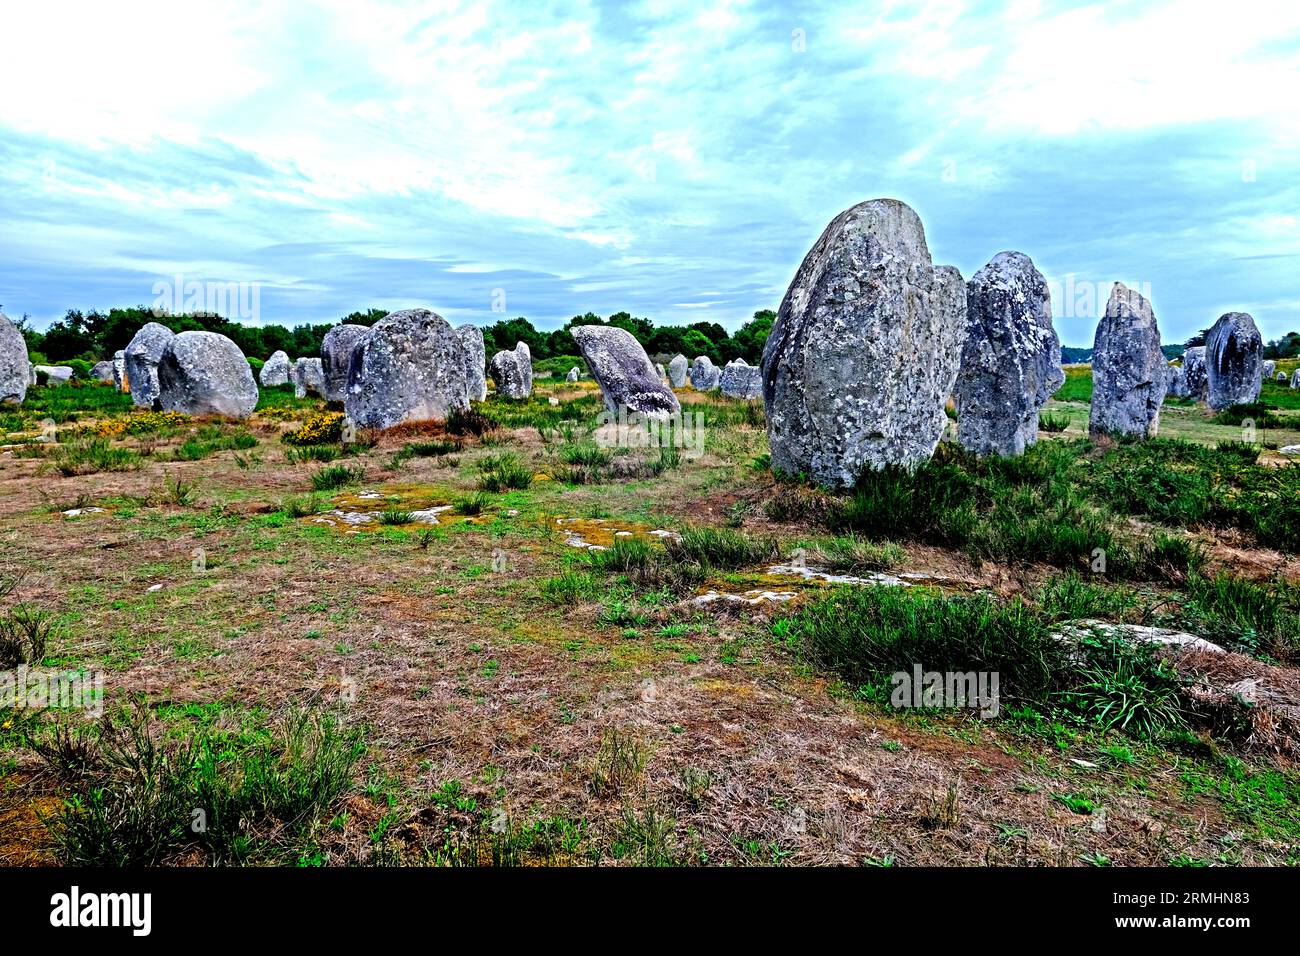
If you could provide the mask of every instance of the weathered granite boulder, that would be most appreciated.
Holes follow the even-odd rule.
[[[532,385],[531,351],[525,342],[518,342],[514,350],[503,350],[496,353],[490,362],[488,371],[494,383],[498,395],[515,400],[527,398],[531,395]]]
[[[1185,393],[1185,397],[1191,397],[1201,401],[1206,401],[1208,390],[1208,378],[1206,362],[1206,350],[1204,346],[1196,346],[1185,349],[1183,356],[1183,373]]]
[[[125,354],[124,350],[119,350],[114,353],[113,366],[114,384],[121,391],[127,391],[129,390],[125,368]]]
[[[895,465],[913,467],[929,459],[949,423],[944,410],[957,376],[966,328],[966,286],[956,268],[932,265],[921,222],[914,210],[898,200],[882,199],[858,204],[835,217],[805,257],[784,298],[763,352],[762,377],[773,469],[779,472],[806,474],[827,486],[850,486],[864,469]]]
[[[1233,312],[1221,316],[1206,336],[1205,352],[1208,383],[1207,403],[1211,409],[1220,410],[1235,404],[1255,403],[1260,393],[1263,340],[1252,317],[1247,313]]]
[[[4,314],[0,312],[0,403],[21,404],[25,399],[31,376],[31,365],[25,340],[18,329]]]
[[[1148,300],[1139,293],[1117,282],[1114,286],[1105,311],[1096,331],[1092,361],[1093,383],[1089,427],[1090,434],[1152,438],[1158,434],[1160,408],[1166,393],[1166,360],[1160,348],[1160,337],[1156,318]]]
[[[68,384],[73,378],[74,370],[68,366],[34,365],[33,371],[36,376],[44,376],[46,386],[55,386]]]
[[[345,404],[346,412],[357,427],[388,428],[409,421],[445,420],[451,411],[469,408],[465,353],[460,336],[441,316],[427,309],[411,309],[391,313],[374,325],[353,367]]]
[[[571,368],[566,377],[566,383],[572,383],[578,381],[580,372],[577,366]]]
[[[1276,374],[1276,380],[1280,382],[1286,382],[1288,379],[1287,373],[1284,371],[1278,371]]]
[[[138,406],[152,409],[159,399],[158,364],[175,335],[172,331],[159,323],[148,322],[138,331],[124,351],[124,367],[133,402]]]
[[[749,366],[743,359],[738,358],[727,364],[721,371],[719,386],[722,395],[732,398],[750,400],[763,397],[762,368]]]
[[[282,350],[277,350],[267,359],[259,373],[260,384],[264,387],[275,387],[289,384],[290,380],[291,363],[287,354]]]
[[[113,362],[105,360],[97,362],[93,365],[90,371],[90,376],[93,380],[106,383],[114,381],[114,367]]]
[[[320,361],[323,378],[322,394],[328,401],[339,402],[345,401],[349,386],[352,381],[350,377],[353,363],[359,359],[361,350],[371,333],[370,327],[347,323],[342,323],[331,328],[323,338],[320,353]]]
[[[685,386],[688,374],[689,363],[685,356],[678,354],[669,363],[667,367],[669,381],[672,388],[681,388]]]
[[[323,367],[323,360],[317,357],[301,357],[290,366],[290,381],[294,386],[296,398],[302,398],[312,395],[327,399],[327,387]]]
[[[1039,410],[1064,382],[1059,340],[1052,323],[1050,294],[1046,280],[1027,255],[1017,252],[1003,252],[996,256],[967,283],[967,333],[954,395],[957,412],[957,440],[964,448],[979,455],[1018,456],[1037,441]]]
[[[1168,365],[1166,369],[1166,394],[1178,397],[1189,397],[1189,392],[1184,369],[1182,365]]]
[[[1300,389],[1300,367],[1297,367],[1294,371],[1291,377],[1289,387],[1292,389]]]
[[[690,378],[692,386],[696,391],[705,392],[718,389],[720,385],[721,370],[712,361],[708,356],[698,356],[690,366]]]
[[[601,388],[606,408],[612,413],[618,413],[621,407],[651,418],[665,418],[680,412],[680,405],[672,391],[659,377],[644,349],[631,333],[616,326],[574,326],[570,331],[589,369]]]
[[[655,363],[655,370],[660,382],[667,386],[671,387],[670,384],[667,371],[662,363]]]
[[[1274,379],[1276,370],[1276,360],[1266,360],[1262,362],[1261,380],[1270,380]]]
[[[465,324],[456,328],[464,355],[468,398],[472,401],[484,401],[487,396],[486,360],[485,340],[481,328],[473,324]]]
[[[258,402],[259,392],[247,359],[237,345],[225,335],[203,331],[188,331],[172,336],[156,368],[159,392],[158,403],[161,409],[191,415],[221,415],[234,418],[245,418],[252,414]]]

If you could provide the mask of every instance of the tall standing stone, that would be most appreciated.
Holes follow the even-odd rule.
[[[933,265],[918,215],[901,201],[882,199],[858,204],[835,217],[805,257],[784,298],[764,350],[761,372],[773,466],[777,472],[807,474],[825,485],[850,486],[864,469],[895,465],[913,467],[929,459],[948,425],[944,409],[957,375],[966,328],[966,286],[956,268]]]
[[[1168,365],[1166,369],[1166,394],[1177,397],[1188,397],[1189,393],[1184,367],[1180,365]]]
[[[1149,301],[1139,293],[1117,282],[1114,286],[1105,311],[1096,331],[1092,360],[1093,382],[1089,427],[1090,434],[1151,438],[1158,434],[1160,409],[1166,393],[1166,360],[1161,350],[1158,325]]]
[[[113,364],[114,383],[119,391],[129,391],[125,367],[125,350],[119,350],[114,353]]]
[[[571,368],[566,377],[566,383],[573,383],[578,381],[580,373],[578,367],[575,366]]]
[[[1274,379],[1276,371],[1276,360],[1266,360],[1262,362],[1261,380],[1270,380]]]
[[[294,385],[295,397],[302,398],[312,395],[327,399],[327,387],[323,367],[322,358],[314,357],[301,357],[290,366],[290,382]]]
[[[277,350],[267,359],[259,373],[259,382],[264,387],[275,387],[288,384],[290,380],[290,361],[287,354],[282,350]]]
[[[1257,401],[1261,388],[1261,375],[1263,340],[1252,317],[1247,313],[1233,312],[1221,316],[1207,335],[1205,353],[1208,384],[1207,403],[1211,409],[1220,410],[1235,404],[1247,404]]]
[[[691,365],[690,372],[690,378],[692,386],[697,391],[706,392],[718,389],[720,385],[721,370],[716,366],[708,356],[698,356]]]
[[[445,420],[451,412],[469,408],[464,349],[456,332],[441,316],[427,309],[412,309],[391,313],[374,325],[354,366],[345,406],[348,415],[358,427],[387,428],[409,421]]]
[[[1017,252],[1002,252],[976,273],[967,285],[967,333],[954,395],[957,411],[957,440],[963,447],[979,455],[1018,456],[1037,441],[1039,410],[1065,381],[1060,362],[1060,344],[1052,322],[1050,294],[1046,280],[1027,255]]]
[[[175,335],[170,329],[156,322],[150,322],[143,325],[124,350],[124,367],[133,402],[139,407],[152,408],[159,399],[158,364]]]
[[[1199,401],[1206,401],[1208,393],[1208,379],[1206,359],[1206,350],[1204,346],[1196,346],[1185,349],[1182,362],[1185,396],[1194,398]]]
[[[607,410],[617,415],[621,407],[651,418],[665,418],[680,412],[680,405],[674,393],[660,377],[641,344],[627,331],[619,327],[587,325],[569,329],[590,371],[600,386]]]
[[[532,385],[531,351],[525,342],[517,342],[515,349],[498,351],[492,358],[488,370],[499,396],[514,400],[524,399],[531,395]]]
[[[25,399],[29,383],[32,376],[30,360],[25,340],[18,328],[2,313],[0,313],[0,404],[21,404]]]
[[[667,367],[669,381],[672,388],[681,388],[685,386],[688,373],[688,362],[684,355],[678,354],[669,363]]]
[[[473,324],[465,324],[455,329],[460,339],[465,358],[465,366],[468,396],[471,401],[484,401],[487,396],[486,357],[485,341],[481,328]]]
[[[369,327],[348,323],[342,323],[330,329],[323,338],[320,353],[321,372],[323,376],[323,395],[328,401],[337,402],[345,401],[349,386],[351,370],[371,332]]]
[[[258,402],[259,392],[247,359],[237,345],[225,335],[203,331],[187,331],[171,337],[157,366],[158,402],[161,409],[191,415],[221,415],[234,418],[245,418],[252,414]]]

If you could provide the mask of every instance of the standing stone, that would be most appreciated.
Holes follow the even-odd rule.
[[[667,386],[671,387],[670,384],[667,371],[662,363],[655,363],[655,370],[660,382]]]
[[[773,469],[777,472],[808,475],[822,484],[839,487],[851,486],[863,469],[895,465],[913,467],[929,459],[949,424],[944,409],[956,380],[966,328],[966,285],[955,267],[933,266],[920,219],[912,209],[898,200],[880,199],[856,205],[837,216],[806,255],[783,300],[764,350],[761,370]]]
[[[115,385],[119,391],[129,391],[125,367],[125,354],[124,350],[119,350],[114,353],[113,364],[113,380]]]
[[[148,322],[138,331],[124,351],[124,367],[133,402],[139,407],[152,408],[159,399],[158,365],[166,349],[175,335],[170,329],[156,322]]]
[[[671,387],[675,389],[684,387],[685,385],[688,373],[688,360],[682,355],[678,353],[670,362],[667,367],[669,380]]]
[[[1300,367],[1297,367],[1294,371],[1291,378],[1289,387],[1292,389],[1300,389]]]
[[[957,412],[957,440],[961,446],[978,455],[1017,456],[1037,441],[1039,410],[1064,382],[1059,340],[1053,326],[1048,283],[1027,255],[1017,252],[1002,252],[976,273],[967,285],[967,333],[954,395]]]
[[[644,349],[631,333],[616,326],[577,326],[570,330],[590,371],[600,386],[607,411],[617,415],[621,408],[652,418],[665,418],[680,412],[680,404],[672,391],[659,377]]]
[[[1183,356],[1183,374],[1186,397],[1191,397],[1201,401],[1206,401],[1208,390],[1208,378],[1206,362],[1206,350],[1204,346],[1197,346],[1185,349]]]
[[[1166,391],[1166,361],[1161,351],[1158,324],[1150,304],[1145,297],[1117,282],[1114,286],[1103,317],[1096,331],[1092,361],[1093,383],[1089,427],[1090,434],[1153,438],[1158,434],[1160,410]]]
[[[345,406],[348,415],[358,428],[389,428],[405,422],[430,420],[443,421],[453,411],[469,408],[465,355],[460,336],[441,316],[427,309],[412,309],[391,313],[374,325],[352,370]]]
[[[464,353],[468,398],[472,401],[483,401],[487,398],[486,358],[485,340],[481,328],[472,324],[464,324],[456,329]]]
[[[260,384],[264,387],[274,387],[288,384],[290,380],[290,361],[287,354],[282,350],[277,350],[266,361],[259,373]]]
[[[1262,362],[1261,380],[1270,380],[1274,378],[1276,370],[1276,360],[1266,360]]]
[[[21,404],[25,399],[31,376],[31,365],[25,340],[19,330],[4,314],[0,312],[0,404]]]
[[[721,370],[716,366],[708,356],[699,356],[693,362],[690,369],[690,378],[692,386],[697,391],[706,392],[718,389],[720,385]]]
[[[158,402],[162,409],[190,415],[221,415],[233,418],[245,418],[253,413],[259,398],[258,389],[246,357],[232,340],[221,334],[204,331],[186,331],[172,337],[157,366]]]
[[[105,360],[97,362],[93,365],[90,371],[90,376],[93,380],[106,383],[114,381],[114,367],[113,362]]]
[[[732,398],[750,400],[763,397],[762,373],[761,367],[751,367],[740,357],[726,365],[720,374],[720,390],[722,395]]]
[[[1263,340],[1252,317],[1247,313],[1233,312],[1221,316],[1207,335],[1205,350],[1208,385],[1207,403],[1211,409],[1220,410],[1235,404],[1247,404],[1257,401],[1261,387],[1261,371]]]
[[[577,366],[571,368],[566,377],[566,382],[571,383],[578,381],[580,373]]]
[[[497,394],[505,398],[516,400],[527,398],[531,395],[532,385],[531,351],[525,342],[518,342],[514,350],[502,350],[494,355],[489,366],[489,373],[495,385]]]
[[[1188,397],[1189,393],[1184,369],[1182,365],[1168,365],[1166,369],[1166,394],[1178,397]]]
[[[1289,379],[1285,371],[1278,371],[1276,374],[1276,380],[1280,382],[1285,382]]]
[[[68,366],[35,365],[33,371],[45,376],[47,386],[56,386],[68,384],[72,380],[74,372],[72,368]]]
[[[317,357],[302,357],[290,366],[290,381],[294,386],[296,398],[305,398],[310,394],[323,398],[327,398],[327,387],[323,367],[323,360]]]
[[[371,332],[369,327],[347,323],[342,323],[331,328],[323,338],[320,353],[320,361],[323,378],[322,394],[328,401],[337,402],[345,401],[351,380],[351,370]]]

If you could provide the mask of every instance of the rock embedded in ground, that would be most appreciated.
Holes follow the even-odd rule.
[[[25,340],[21,332],[4,314],[0,312],[0,403],[21,404],[25,399],[31,376],[31,364]]]
[[[46,384],[51,386],[68,384],[72,379],[75,371],[69,366],[36,365],[33,369],[36,374],[45,376]]]
[[[834,218],[805,257],[784,298],[764,350],[761,373],[773,470],[790,474],[805,474],[822,484],[840,488],[851,485],[864,469],[894,465],[913,467],[929,459],[949,424],[944,409],[956,381],[966,329],[966,287],[956,268],[933,265],[919,216],[904,203],[889,198],[860,203]]]
[[[743,359],[736,359],[726,365],[720,373],[719,388],[721,394],[727,397],[746,400],[755,400],[763,397],[762,376],[761,368],[748,365]]]
[[[345,402],[350,383],[353,365],[359,358],[361,350],[371,333],[370,327],[349,323],[342,323],[330,328],[322,340],[319,359],[322,377],[322,395],[330,402]]]
[[[1205,401],[1207,397],[1208,385],[1208,378],[1206,364],[1206,351],[1204,346],[1196,346],[1185,349],[1182,362],[1185,396],[1201,401]]]
[[[124,369],[133,402],[140,407],[153,408],[159,397],[158,365],[175,335],[170,329],[156,322],[150,322],[143,325],[124,350]]]
[[[592,375],[600,386],[607,410],[615,415],[623,408],[652,418],[665,418],[680,412],[680,404],[672,391],[658,376],[654,366],[638,341],[626,330],[610,326],[577,326],[570,330]]]
[[[690,379],[692,387],[697,391],[706,392],[718,389],[720,385],[721,370],[712,361],[708,356],[698,356],[690,366]]]
[[[187,331],[174,336],[168,344],[157,367],[159,393],[158,402],[161,409],[191,415],[221,415],[234,418],[245,418],[252,414],[258,402],[259,392],[247,359],[232,340],[221,334],[203,331]]]
[[[1116,282],[1096,332],[1092,362],[1093,384],[1089,425],[1090,434],[1120,437],[1153,438],[1158,434],[1160,410],[1167,388],[1166,368],[1167,363],[1161,350],[1158,323],[1146,297]]]
[[[514,350],[503,350],[496,353],[489,364],[488,371],[494,383],[498,395],[515,400],[527,399],[531,394],[533,381],[530,349],[525,342],[518,342]]]
[[[411,309],[391,313],[374,325],[355,360],[345,401],[347,415],[357,427],[386,429],[407,422],[432,420],[444,421],[451,412],[469,408],[465,355],[460,336],[440,315],[427,309]]]
[[[112,361],[104,360],[98,362],[93,365],[90,371],[90,376],[93,380],[106,383],[114,381],[114,365]]]
[[[667,368],[670,386],[675,389],[684,387],[688,376],[689,363],[685,356],[678,354],[669,362]]]
[[[957,440],[961,446],[978,455],[1018,456],[1037,441],[1040,409],[1065,381],[1060,362],[1060,344],[1052,322],[1050,294],[1046,280],[1027,255],[1017,252],[1000,252],[967,283],[967,332],[954,394],[957,412]]]
[[[481,328],[469,322],[456,328],[456,332],[460,340],[464,356],[468,400],[483,402],[487,396],[486,355],[485,340]]]
[[[1248,404],[1257,401],[1261,389],[1263,340],[1253,319],[1248,313],[1232,312],[1221,316],[1207,334],[1205,348],[1206,367],[1208,383],[1206,402],[1212,410],[1221,410],[1236,404]]]
[[[571,368],[566,377],[566,383],[572,383],[578,381],[580,373],[577,366]]]
[[[327,399],[327,387],[324,374],[322,358],[314,357],[300,357],[290,368],[290,381],[294,385],[295,397],[302,398],[312,395]]]
[[[267,359],[259,373],[259,382],[264,387],[274,387],[288,384],[290,380],[290,361],[288,355],[282,350],[277,350]]]

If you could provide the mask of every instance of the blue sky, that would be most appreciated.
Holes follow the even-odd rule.
[[[1106,290],[1116,278],[1149,289],[1166,341],[1180,341],[1230,309],[1252,312],[1267,339],[1300,327],[1300,5],[1293,2],[781,4],[755,3],[255,3],[4,4],[0,9],[6,80],[0,87],[0,303],[11,317],[29,313],[39,326],[68,310],[152,303],[158,281],[258,283],[261,322],[329,322],[354,309],[429,306],[457,323],[524,315],[547,329],[577,313],[627,310],[665,324],[712,320],[734,328],[761,307],[775,308],[805,252],[834,214],[863,199],[897,196],[920,212],[934,258],[970,275],[1002,249],[1025,251],[1062,290],[1054,306],[1063,342],[1089,345]]]

